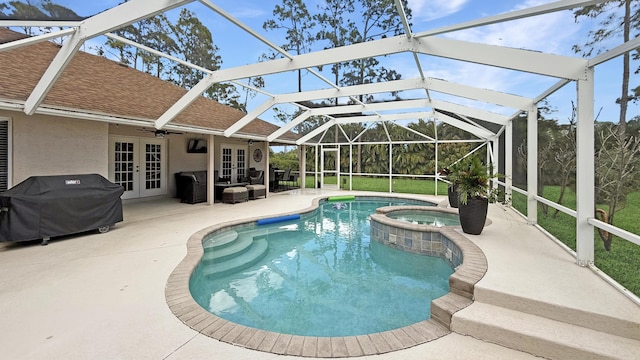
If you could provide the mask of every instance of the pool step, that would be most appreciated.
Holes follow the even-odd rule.
[[[640,341],[626,337],[619,336],[531,314],[483,303],[478,301],[454,314],[451,323],[451,330],[459,334],[471,336],[478,339],[551,359],[636,359],[640,351]]]
[[[219,247],[210,247],[205,249],[201,262],[206,265],[212,263],[219,263],[231,258],[236,257],[249,250],[255,240],[250,236],[242,235],[233,241]]]
[[[251,239],[251,244],[241,252],[232,254],[225,254],[225,260],[208,264],[204,264],[202,271],[204,276],[224,276],[241,270],[249,267],[255,264],[265,256],[268,250],[268,241],[264,238],[248,238]]]
[[[203,243],[203,247],[205,252],[209,250],[220,249],[230,245],[234,243],[238,238],[238,233],[233,230],[228,230],[230,231],[225,231],[221,233],[213,235],[211,238],[206,239]]]

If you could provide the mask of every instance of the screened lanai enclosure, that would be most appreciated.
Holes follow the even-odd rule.
[[[156,129],[200,133],[213,142],[215,134],[232,137],[257,118],[273,121],[281,127],[266,137],[251,140],[298,149],[301,177],[314,177],[313,183],[322,186],[324,177],[335,177],[344,188],[350,189],[354,177],[387,178],[392,192],[394,179],[407,178],[436,181],[437,186],[446,187],[446,181],[438,171],[471,154],[478,155],[504,176],[493,185],[503,190],[507,200],[519,199],[520,209],[532,225],[538,224],[539,207],[549,207],[572,219],[576,242],[573,251],[580,266],[593,266],[597,229],[640,247],[640,236],[609,224],[596,216],[596,125],[602,106],[619,108],[619,93],[623,59],[640,47],[639,38],[612,41],[604,48],[584,55],[559,41],[569,39],[569,44],[589,43],[589,29],[579,28],[573,16],[577,8],[602,6],[606,1],[562,0],[527,7],[515,3],[505,7],[487,5],[485,11],[464,14],[462,22],[452,23],[447,17],[421,12],[422,3],[400,0],[380,2],[380,13],[386,16],[394,31],[344,42],[326,40],[341,25],[309,17],[324,29],[325,42],[297,47],[290,45],[291,32],[283,26],[266,26],[271,15],[262,13],[259,23],[243,15],[230,1],[132,0],[79,20],[0,19],[0,26],[47,28],[26,39],[0,44],[1,52],[44,41],[57,41],[62,47],[27,99],[20,103],[0,102],[0,107],[18,107],[27,115],[51,109],[43,99],[76,53],[92,48],[96,41],[115,41],[199,72],[199,79],[188,87],[188,92],[156,119],[151,119]],[[171,18],[186,7],[199,17],[210,20],[214,39],[224,37],[244,46],[226,47],[222,40],[219,45],[226,61],[215,68],[208,68],[122,34],[126,26],[162,13]],[[210,89],[225,83],[253,96],[245,105],[246,115],[222,133],[172,122],[176,116]],[[577,195],[575,205],[563,205],[541,193],[541,171],[561,153],[549,144],[567,144],[568,157],[562,164]],[[136,124],[139,119],[108,119],[89,114],[75,114],[78,118]],[[345,24],[362,14],[346,9],[335,12],[334,18],[344,18]],[[548,137],[548,120],[557,120],[560,137]],[[299,134],[295,142],[281,137],[290,131]],[[614,4],[611,10],[623,14],[625,9]],[[617,112],[603,121],[617,122]],[[270,54],[258,62],[259,54]],[[637,115],[629,110],[628,119]]]

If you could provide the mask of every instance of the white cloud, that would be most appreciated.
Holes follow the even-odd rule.
[[[413,18],[422,21],[427,21],[444,17],[459,11],[470,1],[468,0],[408,0],[409,7],[412,11]]]
[[[525,49],[570,56],[577,56],[572,53],[571,47],[580,38],[579,34],[584,31],[579,24],[575,24],[571,10],[553,13],[480,27],[449,33],[442,36],[454,39],[478,43]],[[434,58],[428,70],[428,75],[434,77],[472,86],[528,96],[534,96],[548,87],[554,82],[552,79],[520,72],[462,62],[455,62]],[[549,1],[527,0],[514,7],[511,11],[538,5]]]

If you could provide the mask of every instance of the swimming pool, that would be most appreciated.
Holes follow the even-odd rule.
[[[448,280],[454,269],[443,258],[418,255],[390,248],[370,240],[369,216],[380,207],[394,205],[427,205],[423,202],[402,199],[376,198],[359,198],[355,201],[332,203],[323,201],[316,210],[302,216],[300,220],[259,226],[252,224],[212,233],[203,239],[205,251],[202,260],[190,278],[189,288],[196,302],[217,316],[242,325],[287,334],[334,337],[374,333],[406,326],[429,318],[431,301],[449,292]]]

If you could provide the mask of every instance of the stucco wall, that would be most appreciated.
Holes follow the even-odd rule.
[[[107,158],[108,144],[108,124],[100,122],[39,115],[29,116],[23,113],[15,112],[0,112],[0,116],[6,116],[12,118],[12,158],[13,162],[12,181],[14,185],[33,175],[51,175],[89,173],[98,173],[106,178],[108,174]]]
[[[195,171],[207,169],[208,153],[187,153],[188,144],[190,139],[200,139],[209,140],[209,135],[187,133],[183,134],[171,134],[166,136],[168,153],[167,176],[168,194],[172,196],[176,196],[175,178],[173,174],[183,171]],[[252,157],[253,149],[260,147],[265,154],[265,142],[257,142],[249,147],[247,139],[242,139],[228,138],[220,136],[215,136],[214,141],[214,160],[216,168],[218,171],[221,163],[221,146],[224,144],[238,146],[245,146],[248,152],[247,157],[248,163],[247,168],[254,167],[259,170],[264,170],[267,157],[263,155],[263,160],[259,163],[254,162]],[[143,137],[154,137],[153,132],[140,131],[141,128],[129,126],[110,124],[108,132],[112,135]],[[208,145],[209,152],[212,147]]]
[[[117,135],[143,137],[154,137],[153,133],[139,131],[137,127],[121,126],[95,121],[73,119],[53,116],[35,115],[29,116],[24,113],[0,110],[0,117],[10,118],[12,122],[12,160],[11,183],[14,185],[33,175],[52,175],[86,173],[97,173],[108,178],[108,161],[109,135]],[[187,134],[167,135],[168,154],[167,175],[168,194],[175,195],[175,185],[174,174],[181,171],[198,170],[205,170],[207,166],[208,153],[186,153],[189,140],[193,138],[203,138],[208,140],[208,135]],[[220,166],[221,144],[229,144],[247,147],[247,168],[252,167],[262,170],[266,168],[265,143],[259,142],[249,146],[247,140],[221,137],[215,136],[214,154],[216,169]],[[254,163],[252,155],[254,149],[260,147],[263,151],[263,160],[259,163]]]

